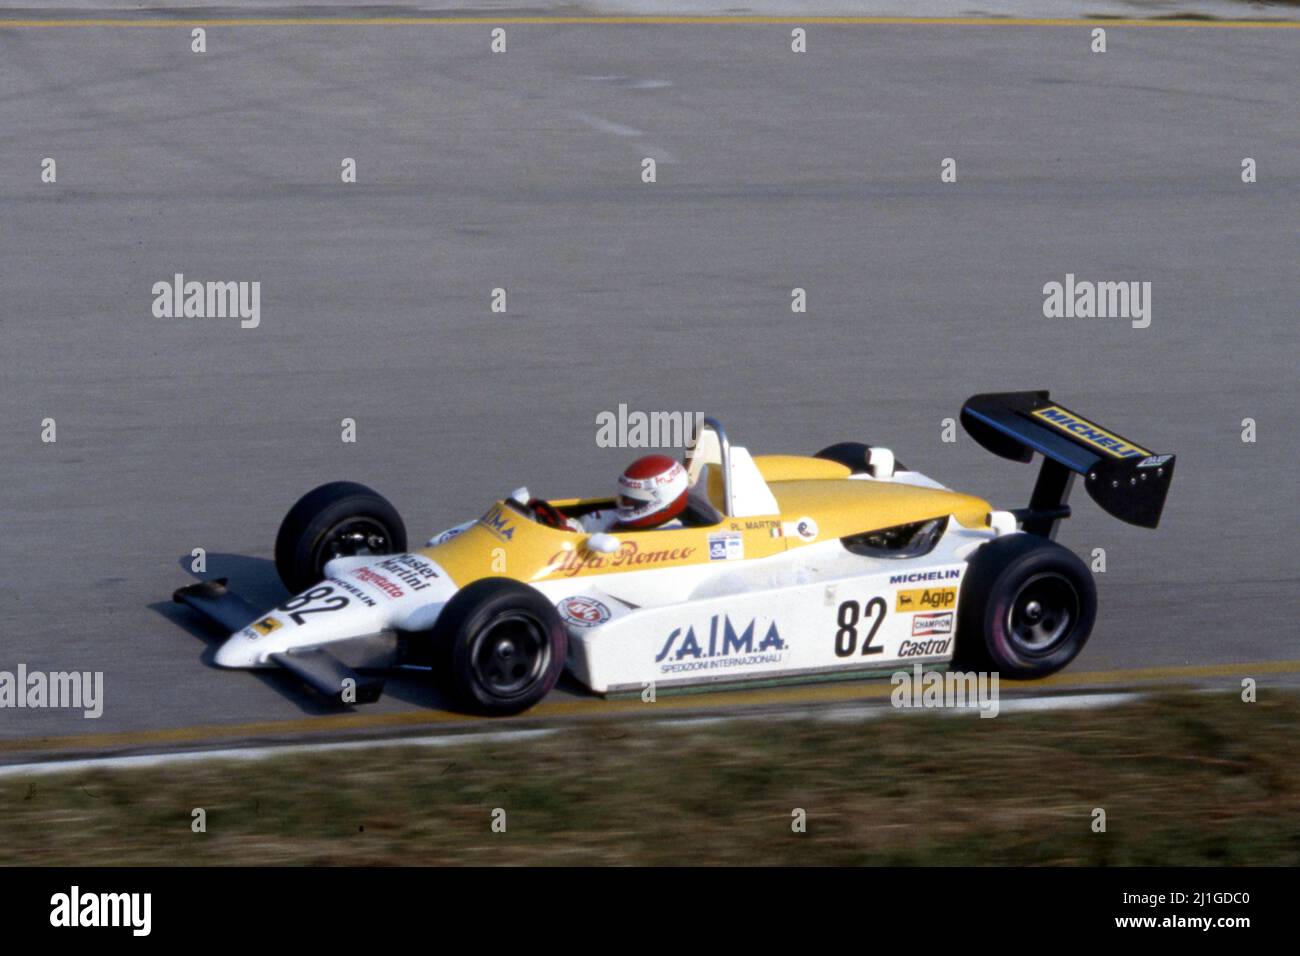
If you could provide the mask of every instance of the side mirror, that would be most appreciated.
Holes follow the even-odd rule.
[[[586,539],[585,546],[590,551],[606,554],[616,552],[620,546],[620,542],[615,536],[605,533],[596,533]]]

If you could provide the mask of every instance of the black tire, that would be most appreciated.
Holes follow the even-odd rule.
[[[506,578],[485,578],[474,582],[459,591],[445,606],[432,630],[435,660],[446,669],[446,683],[461,707],[476,712],[498,715],[517,714],[535,705],[552,689],[564,669],[567,652],[567,632],[555,608],[545,596],[528,585]]]
[[[972,556],[960,599],[956,662],[966,669],[995,671],[1011,679],[1039,679],[1058,671],[1076,657],[1089,638],[1096,618],[1096,587],[1091,575],[1082,561],[1068,549],[1039,536],[1019,532],[985,544]]]
[[[275,564],[281,580],[291,592],[301,592],[322,579],[324,564],[335,557],[357,554],[387,554],[404,552],[407,547],[406,529],[398,512],[384,497],[366,486],[354,482],[338,481],[317,487],[298,500],[282,521],[275,544]]]
[[[867,460],[872,446],[858,442],[841,442],[822,449],[812,457],[832,461],[843,465],[849,468],[852,474],[868,474]],[[896,459],[895,464],[895,471],[906,471],[911,470]]]

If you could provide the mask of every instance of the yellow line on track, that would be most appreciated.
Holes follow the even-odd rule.
[[[452,724],[509,727],[507,722],[441,711],[422,710],[378,715],[353,713],[284,720],[0,741],[0,752],[77,751],[150,746],[210,743],[273,736],[447,726]],[[779,705],[850,703],[887,697],[894,689],[888,681],[815,684],[762,689],[661,696],[654,705],[639,700],[578,699],[544,702],[528,712],[527,718],[595,717],[639,712],[731,709]],[[1300,673],[1300,660],[1207,665],[1184,665],[1094,672],[1063,673],[1037,681],[1002,681],[1001,686],[1008,689],[1082,689],[1099,685],[1132,684],[1170,680]]]
[[[113,18],[39,19],[0,19],[0,29],[80,27],[135,28],[249,27],[268,26],[378,26],[535,25],[554,26],[577,25],[731,25],[960,26],[1076,27],[1088,26],[1210,28],[1215,29],[1300,29],[1300,21],[1164,19],[917,17],[828,16],[648,16],[360,17],[329,17],[267,18],[256,17],[171,19],[167,18],[135,19]]]

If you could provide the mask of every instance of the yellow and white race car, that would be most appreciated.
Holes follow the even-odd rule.
[[[376,699],[383,688],[372,670],[395,667],[431,668],[467,710],[501,714],[523,711],[547,695],[565,668],[599,695],[691,686],[862,677],[912,666],[960,664],[1017,678],[1045,677],[1073,660],[1089,637],[1096,614],[1096,589],[1084,563],[1053,540],[1075,475],[1083,475],[1087,492],[1106,512],[1136,525],[1156,526],[1172,479],[1175,456],[1153,453],[1065,409],[1043,391],[977,395],[962,407],[962,425],[984,448],[1025,463],[1037,452],[1044,460],[1028,507],[1007,512],[902,466],[887,448],[842,442],[812,456],[756,455],[730,442],[720,423],[708,418],[685,458],[691,490],[680,527],[585,534],[572,519],[613,506],[611,499],[538,500],[523,489],[492,504],[483,515],[408,551],[404,522],[389,502],[367,487],[346,481],[323,485],[301,498],[287,514],[276,541],[276,565],[293,597],[268,613],[245,602],[218,580],[183,587],[173,597],[231,633],[214,658],[224,668],[285,668],[321,692],[350,704]]]

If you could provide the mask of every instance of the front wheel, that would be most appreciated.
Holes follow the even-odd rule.
[[[1079,653],[1090,636],[1096,617],[1096,586],[1084,563],[1072,552],[1050,540],[1032,534],[1020,533],[996,539],[982,547],[973,555],[963,589],[957,639],[957,660],[962,666],[996,671],[1011,679],[1033,679],[1047,676],[1063,668]]]
[[[325,563],[337,557],[371,554],[378,555],[404,552],[407,548],[406,531],[399,513],[384,497],[366,486],[354,482],[338,481],[319,486],[299,499],[286,515],[278,532],[275,547],[275,563],[282,581],[291,592],[299,592],[322,580]]]
[[[436,657],[447,671],[448,683],[462,708],[497,715],[520,713],[536,704],[552,689],[563,671],[567,650],[567,632],[558,614],[546,597],[528,585],[506,578],[486,578],[474,582],[459,591],[447,604],[439,616],[432,635]]]

